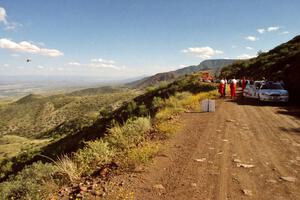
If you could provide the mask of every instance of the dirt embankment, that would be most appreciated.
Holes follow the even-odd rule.
[[[277,106],[260,106],[254,103],[234,102],[227,100],[217,100],[216,113],[184,113],[179,117],[183,124],[183,128],[166,144],[162,153],[154,159],[154,163],[142,173],[135,173],[122,178],[125,182],[124,187],[134,192],[136,199],[142,200],[175,199],[181,200],[200,199],[275,199],[300,199],[300,120],[297,116],[287,115],[287,111]]]

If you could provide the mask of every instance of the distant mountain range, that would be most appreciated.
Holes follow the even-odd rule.
[[[160,82],[164,81],[169,82],[173,81],[179,77],[196,72],[201,71],[207,71],[211,70],[215,73],[219,73],[221,69],[222,68],[235,62],[237,60],[233,59],[212,59],[210,60],[206,60],[202,61],[199,65],[194,65],[186,67],[173,71],[155,74],[155,75],[148,77],[146,77],[142,79],[128,83],[127,86],[135,87],[138,88],[142,88],[147,87],[152,85],[155,86],[159,84]]]

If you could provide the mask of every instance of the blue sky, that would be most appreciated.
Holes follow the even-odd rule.
[[[255,56],[258,50],[266,51],[281,43],[288,41],[300,33],[300,1],[296,0],[250,0],[223,1],[215,0],[206,1],[194,0],[177,1],[173,0],[91,0],[87,1],[79,0],[53,0],[49,1],[31,0],[5,0],[0,2],[0,75],[87,75],[113,77],[130,77],[172,70],[185,66],[197,64],[206,59],[223,58],[247,58]],[[25,62],[29,58],[32,62]]]

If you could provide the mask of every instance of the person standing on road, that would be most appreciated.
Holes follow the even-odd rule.
[[[242,90],[243,92],[247,84],[247,79],[246,81],[245,75],[242,80]]]
[[[225,99],[226,94],[227,80],[225,77],[224,82],[224,92],[223,95]]]
[[[237,81],[234,77],[234,79],[232,79],[230,84],[231,98],[232,99],[236,97],[236,87]]]
[[[221,98],[224,97],[224,90],[225,82],[223,78],[222,78],[219,85],[219,92],[221,96],[220,95]]]

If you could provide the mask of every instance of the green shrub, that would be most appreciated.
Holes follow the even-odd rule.
[[[77,152],[76,153],[74,157],[75,157],[75,161],[77,162],[84,174],[89,175],[93,173],[97,168],[98,167],[102,166],[107,163],[111,162],[112,159],[114,155],[114,151],[110,148],[108,143],[102,140],[98,140],[94,141],[85,143],[88,144],[82,149]]]
[[[165,103],[163,99],[159,97],[154,97],[152,103],[152,107],[153,105],[154,109],[159,109],[163,108],[163,107]]]
[[[123,162],[124,165],[128,168],[134,169],[137,166],[150,163],[151,159],[154,155],[156,155],[159,150],[159,146],[156,144],[146,143],[142,145],[142,146],[130,149],[127,153],[125,158]]]
[[[60,184],[59,180],[54,178],[57,171],[56,167],[52,164],[48,163],[44,164],[40,162],[37,162],[25,168],[14,177],[9,179],[9,180],[0,184],[0,191],[3,199],[22,199],[20,200],[34,199],[38,200],[43,199],[49,199],[53,191],[57,191]]]
[[[149,118],[141,117],[134,120],[130,118],[122,127],[118,124],[108,130],[108,134],[105,138],[105,142],[106,141],[115,149],[120,151],[131,148],[131,147],[135,146],[140,143],[144,139],[144,135],[151,127],[151,123]]]
[[[145,89],[147,93],[148,92],[152,92],[156,90],[156,87],[154,86],[150,86]]]
[[[139,115],[141,116],[145,116],[149,115],[149,111],[145,105],[146,104],[141,104],[139,107]]]

